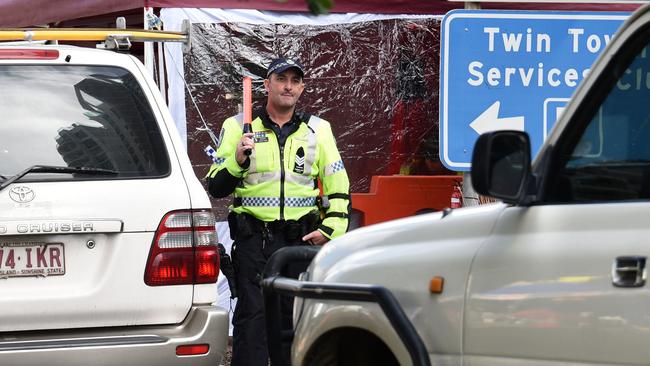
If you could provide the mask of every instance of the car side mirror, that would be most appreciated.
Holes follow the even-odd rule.
[[[483,134],[479,137],[474,147],[472,159],[471,178],[474,189],[478,194],[494,197],[508,203],[517,203],[523,195],[530,175],[531,165],[530,141],[528,136],[525,132],[517,131],[495,131]]]

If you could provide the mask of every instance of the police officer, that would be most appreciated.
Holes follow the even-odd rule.
[[[207,175],[210,194],[219,198],[235,193],[229,217],[231,235],[234,239],[233,252],[238,299],[233,321],[234,328],[232,366],[244,366],[267,365],[268,355],[266,347],[262,292],[259,283],[264,266],[272,253],[286,245],[321,245],[347,231],[349,208],[349,181],[329,123],[323,119],[295,111],[296,104],[304,89],[304,71],[300,63],[284,57],[272,61],[268,68],[264,86],[268,95],[266,105],[253,113],[252,133],[244,133],[242,114],[224,120],[215,161]],[[324,215],[320,214],[318,204],[319,193],[318,179],[322,184],[322,190],[329,204]],[[291,320],[291,309],[283,311],[283,325],[289,327]],[[296,276],[300,269],[294,268],[292,274]]]

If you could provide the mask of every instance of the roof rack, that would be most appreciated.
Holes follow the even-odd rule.
[[[110,49],[120,51],[124,51],[130,49],[132,42],[179,42],[183,43],[183,51],[186,52],[190,49],[190,23],[186,18],[183,22],[182,31],[178,32],[136,29],[116,28],[0,28],[0,41],[99,41],[98,48]]]

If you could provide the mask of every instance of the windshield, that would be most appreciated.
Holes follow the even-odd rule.
[[[161,134],[147,99],[133,75],[123,68],[99,66],[74,66],[0,65],[0,176],[10,177],[32,165],[45,165],[96,168],[116,171],[116,175],[81,176],[71,175],[64,179],[113,179],[122,177],[145,177],[166,175],[170,169]],[[62,174],[33,174],[24,180],[62,179]]]

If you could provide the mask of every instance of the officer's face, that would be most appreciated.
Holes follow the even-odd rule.
[[[268,94],[268,102],[276,108],[281,109],[291,108],[295,106],[304,89],[304,86],[302,78],[295,69],[291,68],[279,74],[272,73],[269,78],[264,80],[265,88]]]

